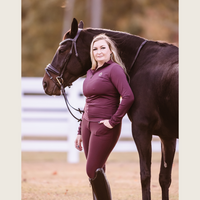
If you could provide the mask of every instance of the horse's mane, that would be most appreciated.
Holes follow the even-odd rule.
[[[108,36],[109,36],[114,39],[114,40],[118,42],[123,41],[123,42],[126,41],[129,43],[129,42],[133,42],[137,40],[137,41],[146,40],[157,43],[160,46],[166,46],[170,45],[178,47],[176,46],[178,45],[168,43],[164,41],[153,41],[140,36],[131,34],[127,32],[113,30],[109,29],[97,28],[90,28],[91,27],[83,29],[85,30],[89,33],[90,33],[94,36],[99,34],[102,33],[108,34]]]
[[[138,38],[143,39],[145,39],[141,37],[136,35],[131,34],[126,32],[113,30],[100,28],[86,28],[85,30],[93,35],[97,35],[101,33],[103,33],[107,34],[111,37],[113,37],[116,41],[116,39],[118,40],[122,40],[127,39],[125,40],[129,39],[132,40]]]
[[[84,30],[88,30],[89,32],[93,32],[92,31],[101,33],[102,31],[105,32],[109,32],[114,33],[120,35],[122,34],[125,35],[123,34],[127,35],[132,36],[132,34],[126,32],[113,30],[109,29],[99,28],[87,28]]]

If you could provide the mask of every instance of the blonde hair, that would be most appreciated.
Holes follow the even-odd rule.
[[[111,56],[111,60],[114,62],[115,62],[121,66],[125,73],[128,77],[129,79],[129,75],[127,73],[126,68],[119,55],[115,44],[113,40],[112,40],[107,36],[104,34],[100,34],[96,36],[95,36],[92,41],[91,44],[90,49],[90,53],[92,65],[91,69],[95,69],[97,65],[97,63],[95,59],[94,58],[93,51],[93,47],[94,43],[100,40],[103,40],[107,42],[105,43],[107,43],[109,47],[111,52],[112,52]]]

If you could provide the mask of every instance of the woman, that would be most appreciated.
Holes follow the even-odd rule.
[[[111,200],[111,195],[110,188],[105,176],[105,164],[108,157],[118,140],[121,130],[121,121],[123,117],[127,112],[131,106],[134,100],[134,97],[131,89],[128,83],[126,75],[126,69],[118,54],[117,50],[112,40],[104,34],[100,34],[94,38],[91,44],[90,51],[92,66],[90,70],[88,70],[86,78],[83,84],[83,92],[86,97],[86,102],[84,112],[75,143],[76,148],[81,151],[83,142],[84,151],[87,160],[86,169],[93,191],[93,198],[99,200]],[[120,95],[122,99],[120,104]]]

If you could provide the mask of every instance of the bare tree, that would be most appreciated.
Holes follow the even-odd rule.
[[[89,12],[85,12],[87,21],[90,21],[90,26],[95,28],[99,28],[101,27],[102,17],[102,0],[87,0],[86,5],[86,7]],[[63,26],[62,36],[64,35],[66,31],[70,28],[71,22],[74,16],[73,16],[75,0],[66,0],[65,7],[64,15]]]
[[[99,28],[101,27],[102,17],[102,0],[91,0],[91,27],[95,28]]]

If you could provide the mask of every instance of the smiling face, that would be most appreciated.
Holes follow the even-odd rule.
[[[98,66],[96,67],[101,67],[104,63],[109,61],[110,59],[110,54],[112,53],[106,41],[102,39],[103,40],[100,40],[96,41],[93,45],[93,54],[94,58],[97,62]]]

